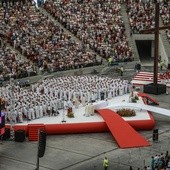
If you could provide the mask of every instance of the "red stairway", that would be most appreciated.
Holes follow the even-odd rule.
[[[151,82],[152,83],[154,78],[154,74],[149,72],[140,72],[136,74],[132,80],[146,81]],[[159,72],[158,74],[158,82],[161,82],[161,80],[159,76]]]
[[[43,124],[28,124],[28,137],[29,141],[38,141],[38,131],[39,129],[44,130],[45,130],[45,125]]]
[[[159,105],[158,101],[154,98],[145,93],[140,92],[137,94],[141,97],[146,99],[147,100],[147,104],[149,104],[149,101],[154,104],[157,105]]]

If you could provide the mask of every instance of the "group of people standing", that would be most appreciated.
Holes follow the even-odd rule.
[[[127,80],[114,79],[107,77],[94,76],[88,75],[89,76],[67,76],[55,78],[48,78],[41,81],[43,82],[33,84],[30,89],[24,89],[17,85],[12,88],[9,85],[5,87],[1,87],[1,93],[2,97],[6,100],[6,119],[11,121],[11,119],[15,122],[23,122],[23,118],[26,118],[30,120],[40,118],[44,116],[48,116],[57,115],[58,110],[68,107],[73,107],[77,108],[81,105],[83,107],[90,103],[101,100],[110,99],[119,95],[122,95],[129,92],[130,85]]]
[[[132,61],[134,57],[131,48],[128,43],[127,39],[125,35],[125,27],[124,22],[122,18],[121,11],[121,0],[115,0],[113,1],[109,0],[101,1],[97,0],[71,1],[67,1],[59,0],[55,2],[51,0],[46,0],[44,7],[47,12],[48,12],[57,20],[68,30],[80,39],[87,47],[92,49],[103,57],[108,59],[110,57],[115,61]]]

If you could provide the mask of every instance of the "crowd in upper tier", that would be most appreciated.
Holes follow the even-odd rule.
[[[15,49],[17,49],[30,60],[34,62],[39,67],[45,69],[49,68],[53,71],[63,70],[81,67],[91,66],[101,64],[97,59],[95,54],[86,49],[84,45],[73,40],[70,35],[61,28],[59,26],[55,25],[53,21],[39,11],[31,2],[28,1],[24,4],[16,3],[12,6],[5,7],[1,8],[0,23],[1,21],[0,29],[6,33],[8,40]]]
[[[131,48],[128,43],[125,33],[125,26],[121,12],[121,5],[126,4],[128,14],[130,23],[131,33],[138,33],[142,29],[146,29],[155,26],[154,16],[155,14],[155,9],[153,1],[141,0],[62,0],[56,0],[58,1],[47,0],[43,6],[46,11],[48,12],[66,28],[82,41],[81,43],[71,37],[71,34],[67,32],[61,27],[55,24],[49,17],[45,15],[35,6],[34,1],[28,0],[16,1],[2,1],[2,5],[0,8],[0,29],[7,37],[9,42],[14,48],[18,50],[32,62],[42,70],[46,70],[57,71],[77,68],[102,64],[102,60],[99,61],[97,54],[107,59],[111,57],[113,62],[127,61],[131,61],[135,58]],[[15,58],[13,54],[9,54],[8,53],[8,58],[13,59],[8,61],[4,60],[4,56],[7,50],[9,52],[10,49],[6,47],[2,49],[1,46],[0,56],[1,54],[1,67],[6,68],[0,73],[2,78],[4,74],[15,75],[20,74],[31,62],[25,63]],[[167,1],[160,2],[160,14],[163,24],[168,25],[170,22],[170,6]],[[170,30],[166,29],[166,33],[170,43]],[[30,68],[28,69],[34,72],[34,69]],[[94,49],[93,53],[90,49]]]
[[[155,27],[155,5],[154,1],[149,1],[135,0],[128,0],[127,3],[127,11],[129,18],[130,25],[132,33],[139,33],[141,30]],[[166,25],[170,23],[170,5],[168,1],[169,0],[165,0],[160,2],[160,16],[162,20],[163,25]],[[170,43],[170,32],[167,28],[166,33],[169,41]]]
[[[2,48],[0,48],[0,82],[2,82],[11,78],[19,78],[26,77],[31,75],[35,75],[36,73],[34,68],[32,64],[28,61],[23,59],[17,55],[15,51],[12,50],[4,44]]]
[[[64,25],[64,27],[70,31],[89,47],[98,53],[105,58],[113,57],[113,61],[133,61],[133,56],[131,47],[129,47],[125,33],[125,26],[122,18],[121,11],[121,0],[104,0],[106,1],[98,0],[76,0],[78,1],[70,0],[59,0],[55,2],[51,0],[47,0],[44,7],[54,18]]]

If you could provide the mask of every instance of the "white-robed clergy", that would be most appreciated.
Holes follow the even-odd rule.
[[[35,107],[35,110],[36,118],[40,118],[40,113],[38,104],[36,105],[35,105],[34,109]]]
[[[23,117],[21,108],[19,109],[18,110],[18,122],[21,123],[23,122]]]
[[[83,94],[81,101],[83,108],[86,104],[86,99],[84,95]]]
[[[30,105],[29,110],[28,118],[29,120],[34,119],[35,119],[35,114],[34,110],[33,105]]]
[[[89,103],[87,103],[87,105],[85,107],[85,112],[84,116],[89,117],[90,116],[90,112]]]
[[[39,108],[39,116],[42,117],[43,117],[43,108],[42,103],[40,103]]]
[[[90,105],[89,103],[89,111],[90,115],[94,115],[94,106],[92,102]]]
[[[123,85],[120,85],[119,88],[119,95],[123,95],[124,93],[124,89]]]
[[[70,100],[66,102],[68,103],[67,104],[68,108],[73,108],[73,106],[74,106],[72,101]]]
[[[76,96],[74,103],[76,110],[79,106],[79,101],[77,97]]]
[[[42,106],[43,108],[43,115],[47,116],[45,115],[47,115],[47,104],[46,106],[45,101]]]
[[[42,117],[42,107],[43,109],[43,116],[47,115],[47,111],[48,103],[50,106],[50,114],[53,106],[56,110],[63,109],[64,105],[63,101],[66,100],[71,101],[76,100],[80,97],[82,106],[87,106],[86,103],[87,102],[91,103],[92,99],[94,101],[101,98],[102,91],[104,95],[102,100],[105,100],[105,98],[111,99],[112,97],[126,93],[129,91],[129,85],[127,80],[117,79],[113,79],[108,77],[102,76],[104,77],[96,76],[86,75],[84,76],[66,76],[55,78],[48,78],[39,83],[34,84],[31,89],[23,89],[18,86],[14,86],[13,97],[14,101],[14,109],[17,109],[17,105],[19,105],[19,108],[22,108],[22,112],[25,118],[27,115],[29,120],[37,118]],[[6,87],[0,88],[2,94],[6,99],[7,103],[11,103],[11,91]],[[75,102],[75,108],[79,107],[78,103]],[[88,110],[86,115],[89,116],[89,112]]]
[[[111,99],[112,97],[112,92],[109,88],[108,93],[108,99]]]

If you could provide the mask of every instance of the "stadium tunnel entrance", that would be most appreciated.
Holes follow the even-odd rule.
[[[143,63],[153,63],[154,59],[153,56],[154,58],[154,43],[153,45],[154,41],[152,40],[135,40],[137,48],[139,55],[140,61]]]

